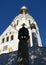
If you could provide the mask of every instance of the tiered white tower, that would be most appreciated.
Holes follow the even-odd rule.
[[[20,14],[14,18],[14,19],[11,24],[10,26],[9,24],[9,26],[0,37],[0,54],[4,53],[8,53],[13,51],[17,51],[18,49],[18,41],[19,43],[18,36],[18,32],[20,28],[21,28],[24,23],[25,25],[25,27],[28,28],[29,34],[30,37],[28,41],[29,43],[29,47],[35,46],[39,46],[42,47],[42,44],[39,32],[39,29],[36,22],[33,18],[34,17],[30,16],[30,13],[29,15],[27,7],[23,6],[21,9]]]

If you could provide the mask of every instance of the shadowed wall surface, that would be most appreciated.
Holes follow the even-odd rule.
[[[32,47],[30,48],[29,49],[29,65],[46,65],[46,47]],[[17,51],[15,52],[9,53],[0,55],[0,65],[17,65],[18,52]]]

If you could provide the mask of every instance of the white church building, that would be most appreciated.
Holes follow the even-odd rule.
[[[28,28],[28,31],[29,31],[29,36],[31,37],[29,38],[29,47],[33,47],[35,45],[40,47],[42,47],[42,42],[41,42],[41,38],[40,38],[39,29],[35,20],[34,20],[34,18],[28,13],[28,10],[26,6],[23,6],[20,11],[20,14],[18,15],[13,19],[12,23],[7,27],[7,29],[0,35],[0,54],[3,54],[3,53],[9,53],[9,52],[16,51],[18,50],[18,42],[19,42],[19,39],[18,39],[18,32],[20,28],[22,28],[22,25],[25,24],[25,27]],[[35,36],[36,39],[35,41],[33,41],[33,34]],[[35,42],[37,42],[37,44]],[[34,43],[35,43],[35,44]]]

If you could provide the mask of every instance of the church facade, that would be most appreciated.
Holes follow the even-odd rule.
[[[28,11],[27,7],[23,6],[20,11],[20,14],[16,16],[12,22],[8,27],[2,34],[0,37],[0,54],[7,53],[14,51],[17,51],[18,49],[18,44],[19,40],[18,37],[18,32],[20,28],[22,28],[23,23],[24,24],[26,29],[27,27],[29,32],[29,37],[30,37],[28,41],[28,47],[30,47],[37,46],[42,47],[42,44],[39,32],[39,29],[37,24],[33,17],[28,13]]]

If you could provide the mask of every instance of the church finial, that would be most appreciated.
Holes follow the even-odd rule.
[[[21,13],[27,13],[28,10],[26,6],[22,6],[21,11]]]

